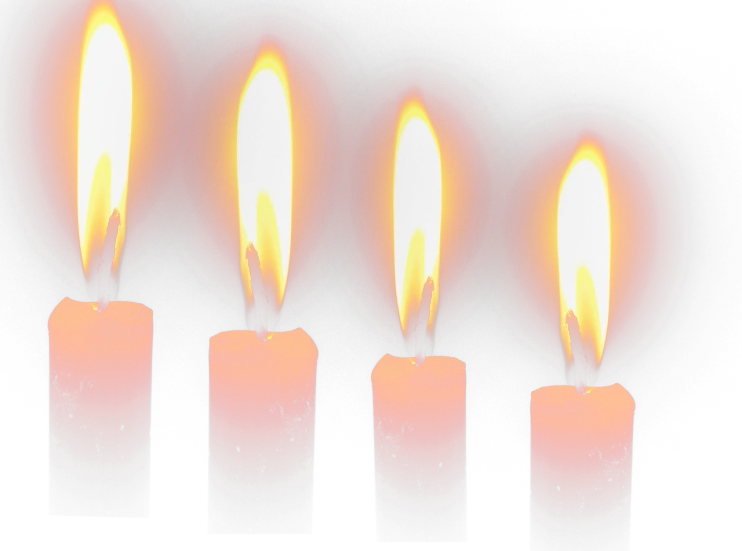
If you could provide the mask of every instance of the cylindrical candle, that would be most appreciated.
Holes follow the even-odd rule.
[[[150,415],[153,312],[144,305],[128,302],[111,302],[105,312],[98,312],[96,303],[77,302],[65,297],[49,317],[50,369],[50,510],[51,514],[97,516],[148,516],[149,500]]]
[[[532,392],[531,405],[531,548],[535,550],[596,550],[626,550],[629,545],[633,422],[635,406],[633,398],[620,384],[605,387],[588,388],[586,395],[577,394],[574,386],[557,386],[545,387]]]
[[[416,366],[413,359],[385,355],[372,371],[375,449],[376,484],[377,536],[380,541],[460,541],[466,538],[466,381],[465,364],[457,359],[446,357],[427,357],[423,365]]]
[[[316,366],[319,352],[311,339],[301,328],[292,331],[268,333],[266,343],[259,340],[254,331],[231,331],[221,333],[211,338],[209,355],[210,385],[209,527],[211,532],[230,533],[306,533],[311,532],[313,473]]]

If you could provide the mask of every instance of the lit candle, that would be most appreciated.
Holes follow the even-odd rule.
[[[149,499],[150,394],[153,323],[152,311],[143,305],[127,302],[109,302],[110,271],[117,266],[124,240],[132,106],[131,64],[123,35],[111,8],[103,7],[92,12],[86,35],[81,78],[78,135],[78,222],[83,269],[97,302],[76,302],[66,297],[53,311],[49,320],[50,359],[50,510],[52,514],[98,516],[147,516]]]
[[[383,541],[458,541],[466,538],[466,448],[465,397],[466,383],[465,364],[457,359],[445,357],[426,357],[427,331],[432,328],[437,307],[442,193],[441,162],[436,137],[423,106],[418,101],[410,101],[404,107],[399,124],[396,143],[394,181],[394,247],[396,292],[401,324],[404,334],[414,340],[415,358],[401,358],[385,355],[372,371],[376,482],[377,538]]]
[[[562,182],[558,210],[558,245],[562,336],[569,368],[568,375],[575,385],[545,387],[532,392],[531,404],[531,549],[627,549],[629,544],[631,476],[634,400],[621,385],[594,388],[588,387],[588,379],[594,379],[602,357],[607,330],[610,280],[610,249],[611,231],[607,173],[599,149],[588,143],[579,149]]]
[[[311,531],[314,445],[315,386],[318,351],[310,337],[301,329],[281,333],[267,331],[270,303],[279,307],[283,299],[288,269],[291,238],[292,161],[291,117],[288,82],[282,60],[275,51],[265,51],[259,57],[245,86],[239,112],[237,145],[240,228],[241,266],[246,293],[255,305],[256,331],[231,331],[218,334],[210,339],[209,527],[212,532],[253,533],[307,533]]]

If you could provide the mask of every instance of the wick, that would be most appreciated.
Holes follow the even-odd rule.
[[[434,287],[434,283],[432,277],[428,277],[423,287],[416,325],[414,330],[415,344],[415,364],[419,366],[425,364],[426,355],[425,351],[426,339],[426,332],[430,316],[432,297]]]
[[[115,248],[120,222],[120,213],[115,207],[109,219],[101,255],[97,270],[98,286],[97,312],[101,313],[106,311],[109,303],[108,283],[115,254]]]
[[[250,278],[250,284],[255,302],[256,314],[256,337],[263,342],[267,342],[267,324],[268,302],[267,296],[265,292],[259,256],[252,242],[247,244],[246,257]]]
[[[575,389],[578,394],[586,395],[587,381],[587,371],[588,361],[584,349],[581,334],[577,317],[571,309],[567,312],[565,322],[567,326],[570,340],[570,345],[575,362]]]

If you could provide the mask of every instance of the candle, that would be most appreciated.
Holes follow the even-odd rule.
[[[152,310],[142,305],[129,302],[112,302],[105,313],[97,313],[95,304],[74,301],[66,297],[53,311],[49,320],[50,360],[50,512],[54,514],[96,516],[147,516],[149,496],[150,402],[153,319]]]
[[[397,133],[394,185],[395,274],[398,306],[403,333],[414,340],[415,358],[401,358],[385,355],[372,371],[376,485],[377,538],[382,541],[459,541],[466,539],[466,450],[465,401],[466,381],[465,364],[457,359],[445,357],[426,357],[427,334],[433,323],[438,300],[435,284],[438,278],[442,185],[440,155],[435,134],[422,104],[411,100],[403,109]]]
[[[575,385],[546,387],[533,391],[531,400],[531,549],[628,549],[629,541],[633,420],[635,404],[630,394],[618,384],[606,387],[588,387],[588,381],[595,378],[602,357],[607,330],[610,278],[610,219],[607,172],[600,152],[595,145],[585,144],[578,150],[562,182],[558,211],[558,241],[562,335],[567,358],[568,376]]]
[[[107,6],[94,10],[88,23],[81,77],[78,137],[78,222],[83,270],[98,302],[77,302],[65,297],[54,310],[49,320],[50,370],[50,512],[59,515],[147,516],[149,497],[149,455],[150,403],[153,315],[149,307],[129,302],[109,302],[110,271],[116,266],[123,245],[131,126],[131,67],[125,40],[113,12]]]
[[[312,525],[312,504],[316,365],[319,352],[310,337],[301,329],[281,333],[268,331],[269,309],[282,303],[288,271],[291,230],[292,141],[288,80],[278,52],[267,50],[260,55],[246,84],[240,107],[237,146],[241,250],[247,251],[241,262],[246,295],[254,302],[257,331],[227,331],[211,337],[209,356],[210,403],[209,470],[209,528],[211,532],[252,533],[309,533]]]
[[[533,549],[628,549],[628,528],[630,520],[631,470],[634,400],[621,385],[588,389],[585,396],[576,393],[573,386],[553,386],[533,391],[531,401],[531,507],[532,545]]]
[[[210,529],[216,532],[307,533],[311,531],[316,364],[318,351],[310,337],[302,329],[286,332],[268,333],[266,342],[259,341],[255,331],[227,331],[211,337],[209,354],[210,376],[210,483],[209,499]]]
[[[428,357],[423,365],[416,365],[412,359],[385,355],[372,372],[376,477],[377,527],[379,540],[434,540],[439,541],[463,539],[466,533],[465,505],[466,501],[466,446],[465,397],[466,383],[465,364],[453,358]]]

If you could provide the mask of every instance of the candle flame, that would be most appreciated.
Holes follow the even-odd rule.
[[[573,359],[569,335],[565,321],[568,311],[573,311],[579,323],[585,351],[597,365],[601,361],[606,337],[609,309],[611,230],[607,172],[600,150],[594,144],[585,144],[579,148],[572,161],[561,184],[558,211],[558,253],[559,265],[561,332],[564,345],[569,362]]]
[[[283,62],[277,52],[270,50],[259,55],[245,86],[240,103],[238,124],[237,151],[238,187],[240,224],[240,253],[243,281],[249,297],[252,297],[249,270],[245,256],[247,244],[252,242],[260,258],[263,279],[279,306],[283,299],[288,271],[291,240],[292,192],[293,170],[291,112],[288,82]]]
[[[101,255],[108,221],[114,208],[119,210],[121,224],[115,247],[114,267],[117,267],[123,245],[126,222],[126,203],[132,120],[132,75],[130,58],[125,39],[112,8],[100,5],[90,15],[84,44],[80,87],[78,125],[78,225],[82,262],[87,277],[95,267],[94,259]]]
[[[432,278],[435,289],[432,296],[428,326],[433,324],[438,301],[440,241],[442,198],[442,174],[439,147],[435,133],[423,106],[419,101],[411,100],[404,106],[399,121],[396,144],[394,175],[394,248],[396,293],[401,325],[405,334],[411,329],[419,309],[424,284],[428,278]]]

